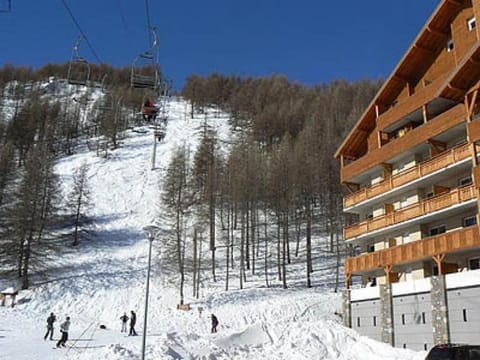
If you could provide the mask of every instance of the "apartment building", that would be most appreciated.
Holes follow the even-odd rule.
[[[344,211],[357,215],[358,221],[344,228],[344,238],[353,255],[345,260],[346,289],[344,303],[345,323],[361,333],[396,346],[423,350],[435,344],[447,342],[480,343],[480,234],[479,230],[480,170],[480,34],[477,22],[480,17],[480,0],[442,0],[385,83],[335,154],[341,163],[341,181],[348,191],[344,199]],[[366,283],[369,278],[374,280],[375,286],[356,288],[350,284]]]

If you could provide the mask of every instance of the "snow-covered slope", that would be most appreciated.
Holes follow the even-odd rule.
[[[194,150],[205,119],[204,115],[191,119],[186,115],[187,107],[181,99],[171,99],[169,106],[169,120],[165,141],[157,146],[157,170],[150,170],[153,138],[150,128],[143,128],[136,132],[128,132],[121,147],[111,152],[106,160],[85,148],[76,155],[60,160],[57,166],[66,193],[71,185],[73,171],[84,162],[89,164],[89,181],[93,196],[96,239],[80,245],[82,251],[74,249],[57,260],[47,275],[34,277],[31,290],[21,292],[18,306],[14,308],[0,308],[0,359],[21,360],[78,359],[141,359],[142,336],[129,337],[120,332],[121,324],[119,318],[124,312],[137,311],[138,319],[137,332],[142,335],[148,244],[143,228],[155,222],[161,208],[160,185],[173,150],[184,144]],[[224,292],[224,282],[213,283],[207,280],[203,282],[199,301],[189,297],[192,288],[187,287],[187,301],[193,306],[191,311],[177,311],[178,293],[155,255],[151,284],[150,304],[145,359],[422,359],[424,354],[392,348],[359,335],[341,326],[333,312],[340,309],[341,297],[332,292],[329,286],[321,286],[323,276],[331,275],[331,270],[317,271],[314,275],[317,286],[313,289],[305,289],[300,286],[287,290],[263,287],[263,280],[246,282],[244,290],[238,290],[238,283],[232,283],[230,291]],[[54,342],[42,340],[46,329],[46,319],[51,311],[58,315],[54,339],[59,338],[58,323],[68,315],[72,320],[69,345],[66,349],[54,349]],[[208,117],[208,124],[216,129],[223,140],[230,137],[226,114],[214,115],[213,110]],[[216,313],[220,322],[218,334],[210,334],[210,313]],[[99,329],[100,324],[106,325],[106,329]],[[3,287],[11,285],[0,281]]]

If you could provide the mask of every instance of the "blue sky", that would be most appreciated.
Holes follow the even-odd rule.
[[[159,27],[161,67],[166,76],[173,79],[177,88],[181,87],[186,77],[193,73],[206,75],[215,71],[225,74],[261,76],[284,73],[290,80],[309,85],[340,79],[353,80],[388,76],[437,5],[441,0],[365,0],[326,1],[316,0],[150,0],[151,23]],[[0,66],[7,63],[37,67],[47,63],[62,63],[69,60],[72,47],[78,35],[78,31],[60,0],[12,0],[12,13],[0,13]],[[145,0],[65,0],[102,61],[116,66],[130,65],[134,57],[148,47]],[[97,62],[94,55],[83,42],[80,53],[91,62]],[[0,7],[8,0],[0,0]]]

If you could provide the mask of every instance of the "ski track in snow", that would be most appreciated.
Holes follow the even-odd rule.
[[[109,152],[107,160],[87,150],[59,161],[57,167],[66,194],[71,185],[73,172],[85,161],[90,166],[88,176],[93,199],[96,239],[80,244],[81,251],[72,250],[59,259],[48,273],[48,281],[36,276],[31,290],[22,291],[16,308],[0,308],[0,359],[17,360],[31,360],[68,359],[76,360],[121,359],[140,359],[141,337],[129,337],[120,332],[120,315],[135,308],[138,317],[137,332],[142,334],[148,243],[143,227],[154,223],[158,224],[161,188],[159,184],[174,150],[180,146],[187,145],[193,154],[206,117],[202,114],[190,119],[185,113],[187,107],[181,99],[172,99],[169,105],[169,121],[164,142],[157,143],[156,170],[150,171],[153,137],[150,129],[146,134],[128,132],[121,147]],[[177,291],[163,274],[157,258],[153,258],[146,359],[290,359],[300,360],[315,359],[361,360],[394,359],[422,359],[425,354],[393,348],[361,336],[339,324],[332,313],[342,304],[340,295],[332,293],[329,288],[298,289],[254,288],[260,284],[244,284],[250,289],[236,290],[237,284],[232,282],[232,290],[223,293],[223,283],[207,284],[201,290],[201,300],[190,299],[191,287],[186,287],[187,301],[192,303],[193,308],[189,313],[176,310],[178,299]],[[52,349],[54,343],[43,339],[46,318],[51,311],[57,314],[56,329],[68,314],[72,319],[69,346],[74,346],[66,349]],[[210,114],[207,123],[216,129],[220,139],[230,139],[227,114],[214,117]],[[218,333],[210,334],[210,312],[215,312],[220,321]],[[98,329],[98,324],[106,324],[107,330]],[[205,310],[201,313],[197,312],[200,306]]]

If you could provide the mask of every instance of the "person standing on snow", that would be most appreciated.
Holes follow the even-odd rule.
[[[211,333],[216,333],[217,331],[218,321],[217,317],[213,314],[211,314],[211,318],[212,324]]]
[[[50,334],[50,340],[53,340],[54,327],[53,325],[56,320],[56,318],[53,311],[47,319],[47,331],[44,337],[44,340],[48,340],[47,339]]]
[[[130,322],[130,329],[129,336],[137,336],[137,334],[134,327],[135,327],[136,321],[136,314],[132,309],[131,313]]]
[[[122,327],[121,332],[126,332],[127,330],[127,322],[129,318],[126,314],[125,312],[120,318],[122,322]]]
[[[66,342],[68,339],[68,334],[70,323],[70,317],[66,316],[66,321],[61,324],[60,327],[60,331],[62,332],[62,336],[60,340],[57,342],[56,346],[57,348],[61,346],[65,347]]]

